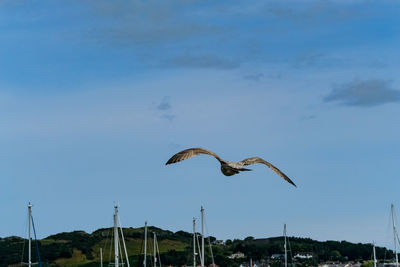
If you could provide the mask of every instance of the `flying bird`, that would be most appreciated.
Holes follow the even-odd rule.
[[[297,187],[294,182],[275,166],[261,158],[255,157],[247,158],[241,161],[237,162],[233,162],[222,160],[218,155],[211,151],[201,148],[191,148],[181,151],[174,155],[167,161],[166,165],[179,162],[200,154],[205,154],[210,155],[216,158],[220,162],[221,166],[221,171],[224,175],[229,176],[235,175],[242,171],[251,171],[251,169],[243,168],[243,166],[259,163],[266,165],[285,180],[294,186]]]

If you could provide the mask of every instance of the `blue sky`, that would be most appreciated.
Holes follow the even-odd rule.
[[[111,225],[114,201],[119,204],[122,223],[127,226],[140,227],[145,222],[166,229],[191,231],[191,218],[198,215],[201,204],[206,208],[208,232],[220,239],[275,236],[281,235],[283,223],[288,224],[288,234],[322,240],[377,241],[379,245],[390,245],[389,212],[391,202],[400,207],[398,169],[400,146],[399,135],[400,87],[399,74],[400,4],[395,1],[237,1],[93,1],[4,1],[0,2],[0,180],[1,236],[23,235],[27,202],[33,202],[38,235],[42,237],[62,231],[82,230],[91,231]],[[204,155],[169,167],[163,164],[175,153],[186,148],[199,146],[212,150],[225,159],[233,161],[257,155],[273,163],[294,180],[298,188],[292,187],[264,166],[254,166],[254,171],[230,177],[221,174],[215,160]]]

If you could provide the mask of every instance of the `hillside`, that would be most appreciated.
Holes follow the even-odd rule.
[[[90,234],[83,231],[77,231],[52,235],[39,241],[38,245],[43,266],[99,266],[100,260],[100,247],[103,251],[103,262],[108,263],[113,256],[111,240],[112,234],[112,228],[104,228]],[[300,266],[315,266],[318,262],[333,261],[366,261],[371,259],[372,244],[356,244],[344,241],[329,241],[321,242],[306,238],[289,237],[289,247],[293,256],[299,253],[313,255],[311,259],[303,260],[297,259],[296,263]],[[249,237],[242,240],[227,240],[225,244],[213,245],[213,252],[215,263],[222,267],[227,266],[234,267],[251,258],[255,260],[268,260],[271,266],[281,266],[281,260],[271,260],[271,254],[283,254],[283,237],[278,237],[259,239]],[[192,234],[183,231],[173,232],[153,227],[148,227],[149,233],[156,232],[163,266],[170,265],[178,266],[192,264]],[[27,258],[27,241],[19,237],[0,238],[0,266],[19,266],[23,253],[25,262]],[[140,266],[143,261],[143,242],[144,228],[124,228],[123,230],[131,266]],[[393,252],[377,247],[377,255],[378,259],[393,259]],[[241,252],[246,255],[241,259],[231,259],[227,257],[236,252]],[[151,234],[149,234],[148,252],[152,253],[152,245]],[[206,261],[211,263],[209,249],[206,249]],[[33,249],[33,261],[37,261],[36,249]],[[211,243],[216,238],[210,237]]]

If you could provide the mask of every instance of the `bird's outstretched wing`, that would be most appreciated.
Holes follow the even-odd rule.
[[[241,161],[238,163],[242,163],[244,165],[249,165],[257,163],[261,163],[264,164],[270,168],[276,173],[280,176],[285,180],[294,186],[297,187],[294,182],[281,171],[276,167],[270,163],[261,158],[257,157],[250,157],[252,158],[248,158]]]
[[[203,154],[205,154],[213,156],[219,161],[221,162],[222,161],[215,153],[205,149],[201,148],[191,148],[179,152],[171,157],[167,162],[166,165],[174,163],[188,159],[196,155]]]

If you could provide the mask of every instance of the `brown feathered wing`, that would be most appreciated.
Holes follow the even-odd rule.
[[[166,165],[174,163],[188,159],[196,155],[203,154],[211,155],[212,156],[216,158],[217,160],[221,162],[222,161],[215,153],[205,149],[201,148],[191,148],[179,152],[171,157],[167,162]]]
[[[245,165],[249,165],[253,164],[260,163],[264,164],[270,168],[276,173],[280,176],[285,180],[294,186],[297,187],[294,182],[281,171],[276,167],[270,163],[261,158],[257,157],[252,157],[243,160],[240,162],[238,163],[242,163]]]

